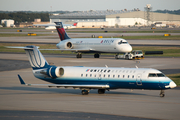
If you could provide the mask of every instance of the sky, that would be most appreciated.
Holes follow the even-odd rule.
[[[166,10],[164,9],[171,10],[176,10],[180,9],[180,0],[0,0],[0,11],[62,11],[78,11],[97,10],[108,10],[106,9],[113,10],[120,10],[124,9],[131,10],[135,8],[139,8],[142,11],[144,11],[144,6],[145,8],[146,4],[151,4],[152,8],[152,11],[159,10]]]

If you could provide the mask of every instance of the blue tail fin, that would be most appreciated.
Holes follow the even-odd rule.
[[[29,61],[31,65],[34,70],[36,69],[47,68],[50,66],[46,60],[36,46],[28,46],[24,47],[24,49],[25,50],[27,55],[29,59]]]
[[[70,39],[70,38],[67,34],[64,28],[63,29],[63,25],[62,22],[55,22],[57,31],[60,39],[62,41],[66,39]]]

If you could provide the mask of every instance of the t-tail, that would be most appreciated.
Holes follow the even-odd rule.
[[[60,39],[62,41],[67,39],[71,39],[70,38],[67,34],[63,26],[62,22],[55,22],[57,31]]]
[[[46,60],[36,46],[28,46],[24,47],[24,49],[25,50],[27,55],[29,59],[29,61],[33,69],[34,70],[38,69],[47,68],[50,66]]]

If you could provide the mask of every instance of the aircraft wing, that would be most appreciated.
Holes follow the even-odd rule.
[[[19,74],[18,73],[18,77],[20,81],[20,82],[22,85],[33,86],[42,86],[53,87],[57,87],[57,88],[61,87],[70,88],[68,87],[83,89],[81,88],[95,89],[105,89],[111,87],[108,85],[103,85],[105,84],[99,85],[100,84],[96,85],[90,85],[76,84],[26,84]]]
[[[90,51],[94,51],[94,49],[38,49],[41,50],[53,50],[66,51],[78,52],[79,51],[83,52]]]

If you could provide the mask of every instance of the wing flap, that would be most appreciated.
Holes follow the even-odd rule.
[[[83,88],[98,89],[102,89],[109,88],[109,85],[90,85],[76,84],[26,84],[24,85],[31,86],[41,86],[54,87],[61,88],[59,87],[70,88],[78,88],[82,89]]]

